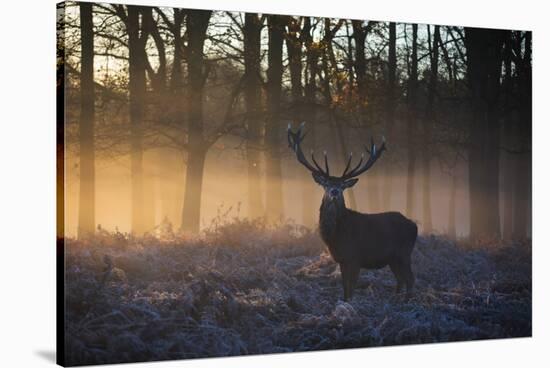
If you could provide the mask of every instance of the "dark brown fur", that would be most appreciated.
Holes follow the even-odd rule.
[[[301,143],[305,136],[303,129],[303,122],[295,133],[288,125],[288,146],[295,152],[297,160],[312,173],[313,179],[324,188],[325,192],[320,210],[320,233],[333,258],[340,266],[344,290],[344,300],[350,300],[361,268],[378,269],[389,265],[397,280],[397,293],[405,285],[409,296],[414,284],[414,277],[411,267],[411,254],[417,238],[417,225],[398,212],[389,212],[377,214],[363,214],[346,208],[343,194],[344,190],[353,187],[358,181],[358,176],[367,171],[381,156],[385,149],[385,139],[378,148],[372,139],[370,149],[366,148],[368,160],[363,153],[358,163],[352,168],[352,153],[349,157],[342,176],[331,176],[326,151],[324,155],[325,169],[321,168],[312,153],[312,165],[306,158],[301,148]]]
[[[398,212],[390,212],[375,214],[364,214],[349,209],[345,207],[343,196],[332,199],[329,195],[325,195],[320,208],[320,220],[319,227],[321,236],[334,260],[339,263],[342,275],[344,291],[344,300],[351,300],[358,277],[360,269],[378,269],[389,265],[397,280],[397,292],[401,291],[403,285],[406,285],[407,293],[411,292],[414,282],[414,277],[411,267],[411,255],[417,236],[417,225]]]

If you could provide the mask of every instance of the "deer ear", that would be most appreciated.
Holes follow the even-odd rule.
[[[343,183],[343,188],[348,188],[352,187],[357,183],[359,179],[357,178],[353,178],[348,180]]]
[[[312,176],[316,183],[322,186],[325,184],[324,178],[320,175],[314,172],[312,172]]]

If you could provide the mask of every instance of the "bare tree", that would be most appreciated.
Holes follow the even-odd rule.
[[[500,129],[497,110],[500,83],[502,59],[502,48],[505,37],[504,31],[473,28],[465,28],[465,43],[467,54],[467,70],[472,106],[472,117],[470,126],[469,159],[470,205],[470,236],[475,237],[500,237],[499,184]]]
[[[415,209],[415,174],[416,158],[417,116],[418,70],[418,24],[412,24],[412,40],[410,62],[410,69],[407,87],[407,138],[408,136],[407,149],[408,156],[407,165],[406,194],[406,214],[410,217],[414,218],[413,214]]]
[[[131,130],[130,134],[131,156],[132,205],[132,215],[131,228],[133,233],[138,235],[148,230],[145,223],[144,219],[145,203],[144,205],[143,170],[143,144],[142,146],[146,87],[146,54],[145,47],[148,37],[148,33],[141,18],[141,8],[137,6],[127,6],[127,16],[125,13],[122,5],[116,5],[118,11],[126,24],[128,36],[129,62],[129,97]]]
[[[95,231],[95,161],[94,138],[95,104],[94,63],[94,41],[93,18],[93,5],[90,3],[79,3],[80,13],[81,44],[81,72],[80,76],[81,82],[80,86],[81,100],[80,127],[79,131],[80,145],[80,175],[78,236],[81,237],[91,234]]]
[[[212,11],[189,10],[187,17],[188,31],[188,80],[189,90],[187,94],[188,108],[188,142],[186,176],[186,182],[181,227],[183,231],[198,232],[200,224],[200,220],[202,189],[205,159],[209,146],[204,134],[203,107],[204,88],[208,74],[208,70],[205,66],[203,51],[206,34]]]
[[[391,143],[393,140],[393,133],[395,122],[395,112],[397,103],[396,92],[396,71],[397,67],[396,46],[396,24],[390,21],[389,26],[388,66],[388,79],[387,84],[386,109],[386,133]],[[382,206],[387,210],[391,208],[390,199],[391,199],[392,183],[391,165],[386,164],[385,170]]]
[[[266,132],[267,154],[267,189],[266,204],[267,218],[273,221],[277,221],[281,219],[283,214],[283,203],[281,161],[280,154],[281,144],[280,127],[281,91],[282,87],[284,31],[285,21],[282,16],[270,15],[268,18],[268,69],[267,73],[268,77],[267,88],[267,117]]]
[[[262,138],[263,114],[261,103],[262,90],[261,86],[262,82],[261,77],[261,32],[263,20],[257,14],[251,13],[246,13],[243,31],[244,37],[245,86],[244,90],[246,107],[247,134],[246,151],[248,166],[248,183],[249,217],[254,218],[259,217],[264,215],[261,187],[260,164],[262,157],[262,150],[263,142]]]
[[[354,67],[356,76],[359,104],[359,110],[362,123],[365,123],[366,117],[366,102],[368,97],[367,72],[365,45],[366,38],[371,26],[369,22],[365,26],[363,21],[354,20],[352,21],[353,31],[353,36],[355,43],[355,58]],[[368,189],[369,207],[371,212],[379,211],[380,207],[380,197],[378,187],[378,181],[376,175],[371,175],[368,182]]]
[[[517,161],[517,171],[514,198],[514,222],[513,237],[516,239],[526,239],[530,232],[528,228],[528,220],[530,216],[530,205],[532,201],[531,195],[532,159],[531,153],[532,121],[532,78],[531,55],[531,32],[524,32],[523,37],[520,33],[516,35],[515,60],[517,71],[518,87],[520,107],[519,111],[520,119],[518,128],[520,141],[518,152],[520,157]]]
[[[310,124],[309,139],[311,143],[311,147],[315,147],[316,140],[317,114],[316,97],[317,85],[316,80],[319,72],[318,61],[320,54],[320,50],[318,42],[314,42],[313,36],[314,28],[311,17],[304,17],[304,22],[301,33],[304,41],[306,54],[305,77],[304,100],[304,115]],[[314,196],[315,184],[309,180],[309,173],[305,172],[303,174],[304,179],[302,185],[302,222],[308,226],[314,226],[318,216],[317,212],[314,208]]]
[[[433,126],[435,122],[435,109],[434,105],[437,87],[439,58],[440,30],[439,26],[434,26],[433,44],[431,40],[431,30],[428,24],[427,28],[430,62],[430,67],[427,96],[426,118],[423,124],[423,148],[421,151],[422,156],[423,180],[423,219],[422,224],[424,233],[430,233],[433,231],[431,207],[431,167]]]

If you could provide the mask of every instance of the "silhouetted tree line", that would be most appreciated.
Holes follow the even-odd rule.
[[[230,135],[242,139],[248,172],[248,215],[276,221],[284,217],[282,179],[282,168],[287,152],[285,137],[286,124],[308,121],[309,141],[320,147],[330,146],[344,157],[357,142],[367,142],[371,136],[384,134],[388,142],[388,153],[368,178],[368,211],[392,210],[392,198],[397,188],[392,175],[398,172],[405,176],[405,214],[418,219],[424,232],[433,232],[431,190],[432,169],[437,162],[450,176],[448,234],[456,236],[456,195],[459,178],[456,167],[467,164],[471,237],[524,238],[530,235],[531,169],[531,32],[275,15],[68,2],[58,24],[63,30],[62,47],[68,104],[78,105],[77,114],[68,114],[67,138],[80,155],[79,235],[94,231],[96,221],[94,211],[94,160],[101,155],[131,155],[132,231],[139,235],[155,226],[151,210],[153,195],[144,170],[144,152],[176,149],[186,157],[181,229],[194,232],[199,230],[203,177],[207,154],[220,138]],[[305,202],[301,221],[310,226],[315,222],[318,204],[312,194],[313,182],[308,179],[298,200]],[[350,190],[348,201],[352,208],[357,207],[357,194]],[[119,68],[109,74],[106,60]],[[320,131],[330,132],[328,143]],[[99,74],[97,60],[103,68]]]

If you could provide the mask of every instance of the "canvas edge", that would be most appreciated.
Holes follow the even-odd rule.
[[[66,366],[65,347],[65,254],[64,248],[65,222],[65,213],[64,209],[65,201],[64,197],[65,193],[65,151],[64,153],[65,145],[64,139],[65,133],[65,67],[63,62],[65,57],[64,48],[60,47],[64,42],[64,29],[60,22],[56,22],[56,136],[56,364]],[[65,2],[56,3],[56,20],[65,17]]]

